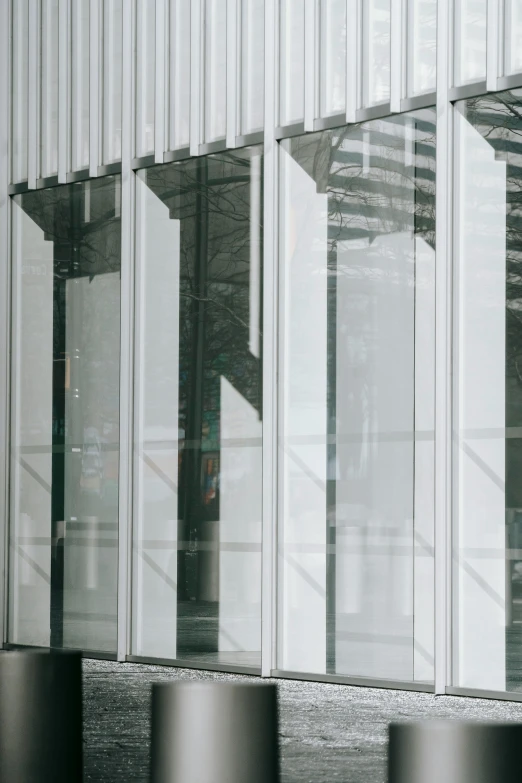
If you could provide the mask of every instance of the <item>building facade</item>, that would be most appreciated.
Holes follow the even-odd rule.
[[[522,700],[522,229],[522,42],[521,0],[0,0],[0,420],[1,594],[3,646],[69,647],[100,657],[280,676]]]

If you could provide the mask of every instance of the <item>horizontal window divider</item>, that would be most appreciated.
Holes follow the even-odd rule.
[[[446,695],[487,699],[505,701],[522,702],[522,693],[503,691],[495,691],[472,688],[468,688],[448,686],[445,688]]]
[[[346,112],[342,112],[337,114],[326,117],[320,118],[315,119],[314,124],[314,132],[317,131],[328,130],[337,127],[342,126],[346,126]]]
[[[204,143],[199,145],[198,154],[199,156],[215,153],[222,152],[227,149],[226,139],[220,139],[215,141]]]
[[[157,658],[149,656],[127,655],[125,661],[131,663],[138,663],[198,670],[240,674],[251,676],[259,677],[261,672],[260,667],[235,666],[230,664],[211,663],[203,660],[192,660],[161,658]]]
[[[90,176],[90,172],[89,168],[79,170],[67,173],[67,183],[71,183],[84,181],[91,178]]]
[[[27,192],[29,191],[29,185],[27,181],[17,183],[13,183],[8,186],[8,195],[14,195]]]
[[[384,118],[392,114],[390,103],[386,102],[374,106],[361,108],[356,111],[356,122],[363,122],[371,120]]]
[[[59,183],[60,185],[58,175],[53,175],[51,176],[43,177],[36,180],[36,189],[44,189],[57,186]]]
[[[434,91],[417,95],[402,99],[401,104],[401,113],[412,111],[419,109],[432,107],[436,105],[437,93]]]
[[[497,83],[496,90],[499,91],[510,89],[522,88],[522,73],[515,73],[517,74],[506,75],[498,78]]]
[[[166,163],[173,162],[181,160],[185,160],[191,157],[190,147],[185,147],[174,150],[170,150],[164,153],[163,162]]]
[[[121,174],[122,168],[121,161],[115,162],[98,166],[97,173],[97,177],[119,174]]]
[[[258,131],[252,132],[245,134],[237,136],[235,140],[235,148],[246,147],[253,145],[262,144],[264,143],[264,133],[263,129]]]
[[[69,652],[79,652],[83,658],[99,660],[116,661],[117,659],[116,653],[113,653],[104,651],[88,650],[64,647],[63,649]],[[39,646],[6,643],[5,643],[2,647],[2,649],[7,651],[26,650],[43,649]]]
[[[276,127],[275,131],[274,136],[276,140],[281,139],[288,138],[299,135],[305,134],[304,121],[291,124],[286,126],[282,126]]]
[[[145,168],[155,165],[157,163],[154,153],[144,156],[133,158],[131,162],[131,168],[134,170]]]
[[[434,693],[434,686],[426,682],[413,682],[352,676],[321,674],[316,674],[308,672],[294,672],[285,670],[275,669],[271,671],[271,676],[282,679],[289,679],[307,681],[349,685],[356,687],[368,687],[395,690]]]
[[[449,101],[453,102],[482,95],[487,93],[486,81],[482,79],[482,81],[471,84],[450,88],[449,93]]]

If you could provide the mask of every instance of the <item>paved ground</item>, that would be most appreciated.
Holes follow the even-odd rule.
[[[522,704],[395,691],[283,680],[278,680],[281,718],[282,782],[288,783],[382,783],[385,779],[387,726],[390,720],[436,718],[522,721]],[[214,678],[226,680],[236,676],[132,664],[123,664],[86,660],[84,689],[85,705],[85,780],[107,783],[131,783],[148,781],[149,723],[150,685],[156,680]]]

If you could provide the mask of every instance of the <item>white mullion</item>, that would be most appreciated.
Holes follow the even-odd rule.
[[[11,50],[10,46],[11,14],[11,3],[3,2],[0,6],[0,148],[4,151],[0,158],[0,289],[2,297],[0,325],[0,363],[2,380],[0,386],[0,439],[4,446],[0,468],[0,504],[2,523],[2,530],[0,534],[0,641],[4,644],[7,640],[8,574],[8,514],[9,440],[9,381],[10,375],[9,356],[10,314],[9,310],[10,298],[10,262],[9,251],[10,227],[9,223],[10,203],[7,190],[9,179],[11,148],[9,135],[10,125],[10,78],[11,70],[10,66]]]
[[[346,117],[347,124],[356,122],[356,113],[358,108],[360,89],[359,90],[360,62],[360,42],[361,40],[360,29],[362,18],[360,4],[360,0],[346,0],[347,7],[346,12]]]
[[[38,144],[39,140],[38,105],[39,83],[38,45],[39,19],[39,0],[29,0],[28,5],[29,16],[28,21],[28,185],[30,189],[35,189],[38,176]]]
[[[89,71],[89,177],[96,177],[100,161],[99,156],[99,143],[100,131],[99,122],[100,88],[99,64],[100,54],[100,0],[90,0]]]
[[[199,149],[201,134],[201,107],[202,103],[201,74],[201,60],[202,48],[201,44],[202,34],[202,23],[201,4],[202,0],[192,0],[191,5],[191,74],[190,79],[191,83],[190,100],[190,154],[195,156],[199,154]]]
[[[265,60],[264,145],[263,222],[263,345],[262,358],[263,408],[262,425],[263,441],[262,470],[262,608],[261,631],[261,672],[263,677],[269,677],[276,664],[275,649],[277,615],[275,606],[276,594],[277,529],[276,515],[277,501],[277,270],[277,160],[278,146],[275,136],[277,90],[276,86],[277,62],[277,11],[280,4],[275,0],[265,0]]]
[[[486,87],[488,91],[496,91],[497,87],[499,52],[499,40],[500,0],[487,0],[487,31],[486,54]]]
[[[58,180],[61,184],[66,182],[69,165],[68,106],[68,80],[70,69],[69,26],[69,15],[68,0],[59,0],[58,13],[58,137]]]
[[[121,285],[120,362],[120,445],[119,490],[118,553],[118,579],[117,614],[118,618],[117,659],[123,662],[130,648],[131,577],[132,509],[132,442],[133,435],[132,420],[133,396],[133,248],[134,175],[131,167],[133,143],[133,84],[134,22],[132,13],[124,13],[122,35],[122,138],[121,211]]]
[[[451,71],[450,59],[453,55],[452,38],[451,0],[438,0],[437,21],[437,133],[436,156],[436,242],[435,297],[435,491],[435,551],[434,558],[435,580],[435,693],[444,694],[450,674],[449,662],[451,639],[450,627],[451,619],[450,599],[451,567],[451,381],[452,374],[451,359],[451,300],[452,240],[451,233],[452,108],[449,98]]]
[[[227,4],[226,35],[226,147],[230,148],[235,147],[236,137],[238,134],[238,122],[237,124],[238,110],[237,106],[238,100],[238,92],[237,88],[238,74],[238,0],[226,0]]]
[[[403,87],[403,0],[391,0],[390,15],[390,111],[394,113],[400,113]]]
[[[316,111],[316,20],[317,0],[305,0],[305,30],[304,53],[305,60],[304,67],[304,131],[313,131]]]
[[[165,125],[166,83],[166,46],[165,33],[167,20],[166,7],[166,0],[156,0],[155,11],[156,30],[155,35],[155,90],[154,147],[155,163],[162,163],[166,149]]]

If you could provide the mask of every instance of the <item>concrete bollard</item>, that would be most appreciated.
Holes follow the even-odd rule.
[[[388,783],[477,783],[511,783],[520,778],[520,749],[522,745],[522,724],[512,723],[484,723],[427,720],[419,723],[396,723],[389,726]]]
[[[279,779],[277,694],[276,685],[266,684],[203,682],[181,682],[154,684],[152,692],[152,737],[151,760],[152,783],[254,783],[276,783]]]
[[[0,652],[0,783],[81,783],[83,774],[82,751],[82,723],[81,654],[74,652],[36,650]]]

